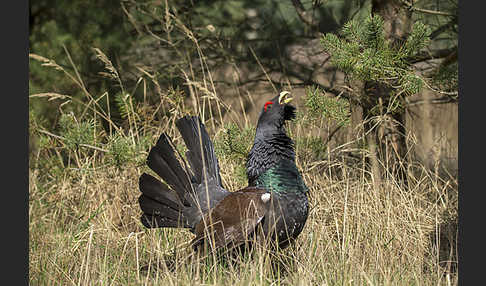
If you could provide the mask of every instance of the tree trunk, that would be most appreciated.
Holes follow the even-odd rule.
[[[412,10],[408,9],[398,0],[372,0],[372,14],[381,16],[384,21],[384,25],[385,35],[386,39],[391,40],[395,44],[401,44],[407,37],[410,32],[412,21],[411,23]]]
[[[391,113],[387,110],[391,103],[393,90],[388,86],[374,82],[364,82],[363,116],[365,120],[374,117],[378,120],[365,123],[365,132],[370,132],[367,140],[371,151],[376,148],[376,154],[371,154],[371,157],[377,157],[373,160],[380,160],[390,174],[406,179],[406,168],[405,164],[406,144],[404,127],[405,123],[404,110],[397,113]],[[407,38],[411,30],[411,11],[397,0],[372,0],[372,14],[381,16],[384,22],[385,38],[390,41],[392,45],[399,46],[403,44]],[[376,163],[372,162],[372,171],[376,174]],[[374,177],[384,175],[380,171]]]

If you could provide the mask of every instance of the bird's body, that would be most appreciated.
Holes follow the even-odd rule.
[[[256,235],[257,239],[270,238],[283,248],[298,236],[304,227],[308,212],[307,188],[300,173],[295,164],[295,154],[292,140],[287,135],[285,129],[285,121],[295,117],[295,108],[286,103],[285,92],[265,104],[258,122],[254,144],[248,156],[246,167],[249,184],[246,188],[231,193],[222,187],[218,163],[211,142],[204,126],[197,117],[184,117],[178,120],[176,124],[188,149],[186,156],[189,166],[183,160],[179,159],[170,139],[166,134],[162,134],[156,145],[152,148],[147,160],[148,166],[160,176],[173,191],[152,176],[144,173],[140,179],[140,189],[142,193],[139,202],[143,212],[142,223],[148,227],[188,227],[196,236],[191,243],[196,249],[206,241],[215,249],[231,245],[241,245]]]
[[[289,242],[296,238],[302,230],[306,221],[308,213],[308,209],[307,188],[301,176],[294,163],[286,159],[282,159],[271,168],[267,170],[258,177],[255,182],[256,186],[270,191],[272,196],[272,202],[262,226],[266,236],[269,230],[275,229],[277,238],[280,247],[283,248],[287,246]]]

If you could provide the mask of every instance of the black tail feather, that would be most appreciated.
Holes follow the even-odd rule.
[[[171,139],[168,135],[164,133],[160,137],[156,144],[149,153],[147,160],[147,165],[163,179],[178,195],[184,205],[188,206],[190,204],[186,199],[186,193],[189,191],[193,193],[194,192],[187,172],[182,167],[179,161],[177,160]]]
[[[164,180],[166,185],[154,177],[145,173],[140,176],[139,183],[139,187],[142,194],[139,198],[139,203],[140,207],[144,213],[141,218],[142,223],[147,227],[191,227],[189,221],[192,223],[195,219],[193,218],[194,212],[187,211],[187,208],[191,207],[191,203],[187,200],[194,191],[190,179],[190,175],[182,166],[180,162],[177,158],[173,143],[168,135],[164,133],[161,135],[156,144],[150,151],[147,160],[147,165]]]
[[[156,215],[151,215],[143,213],[140,219],[143,225],[148,228],[170,227],[176,228],[181,227],[184,227],[181,225],[183,224],[176,221],[169,219],[165,217],[161,217]]]
[[[201,184],[204,174],[204,168],[209,179],[214,178],[219,186],[222,186],[219,171],[218,161],[215,155],[213,145],[207,132],[203,124],[197,116],[185,116],[176,121],[176,125],[188,149],[186,156],[193,171],[197,183]]]
[[[173,220],[177,221],[181,216],[182,218],[182,212],[181,212],[170,207],[157,201],[156,201],[145,195],[141,195],[139,198],[139,203],[143,212],[147,214],[155,215],[167,218]]]
[[[164,184],[154,177],[148,174],[144,173],[140,176],[139,183],[139,187],[141,192],[148,197],[154,200],[164,204],[171,208],[175,210],[180,210],[183,206],[178,197]]]
[[[154,177],[148,174],[144,173],[140,176],[139,183],[139,187],[142,194],[139,198],[139,205],[144,214],[142,215],[141,220],[143,225],[149,228],[162,227],[178,227],[191,228],[194,220],[194,212],[191,212],[189,208],[183,205],[177,195],[164,184]]]
[[[218,162],[214,152],[213,145],[204,126],[198,117],[185,116],[177,121],[176,124],[188,149],[186,157],[191,169],[175,149],[170,137],[165,133],[161,135],[156,144],[150,151],[147,160],[147,164],[165,183],[146,173],[142,174],[139,181],[139,187],[142,194],[139,198],[140,207],[144,213],[141,218],[142,223],[147,227],[185,227],[193,229],[195,225],[210,208],[230,193],[221,186]]]

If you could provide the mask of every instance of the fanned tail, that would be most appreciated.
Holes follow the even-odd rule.
[[[158,227],[191,227],[188,221],[184,214],[184,210],[188,208],[182,204],[177,196],[165,185],[151,175],[145,173],[140,176],[139,185],[142,194],[139,198],[139,203],[141,208],[144,213],[141,218],[143,225],[149,228]]]
[[[195,225],[209,209],[229,193],[221,185],[218,162],[214,152],[213,145],[205,128],[198,117],[185,116],[177,121],[176,125],[179,130],[188,150],[186,156],[191,168],[190,171],[185,162],[175,149],[171,139],[167,134],[163,133],[158,140],[155,146],[150,150],[147,160],[147,164],[165,183],[146,173],[142,174],[139,181],[139,186],[142,194],[138,200],[143,213],[141,220],[144,225],[149,228],[160,227],[181,227],[193,229]]]
[[[195,186],[196,203],[203,214],[224,198],[229,192],[223,188],[221,179],[219,166],[217,158],[215,154],[213,145],[206,130],[204,125],[197,116],[185,116],[176,121],[176,125],[187,147],[186,157],[191,167],[192,172],[194,176]]]
[[[197,184],[201,184],[206,174],[208,180],[214,180],[214,182],[220,186],[222,186],[219,171],[218,161],[215,155],[213,145],[205,128],[199,117],[193,116],[186,116],[177,120],[176,125],[188,149],[186,155],[193,171]]]
[[[194,193],[194,189],[191,183],[191,178],[189,174],[182,166],[176,156],[176,152],[171,139],[167,134],[163,133],[158,140],[155,146],[151,149],[147,158],[147,165],[159,176],[164,180],[166,184],[164,184],[152,176],[146,173],[142,174],[139,180],[139,187],[142,194],[139,198],[139,203],[141,208],[144,213],[141,219],[142,223],[147,227],[151,228],[156,227],[190,227],[196,219],[191,211],[191,205],[187,194]]]

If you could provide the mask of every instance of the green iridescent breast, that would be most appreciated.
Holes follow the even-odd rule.
[[[308,189],[303,180],[303,179],[294,162],[285,159],[281,160],[275,165],[264,172],[265,173],[260,174],[256,180],[256,186],[264,188],[272,191],[276,193],[304,193],[308,191]]]

